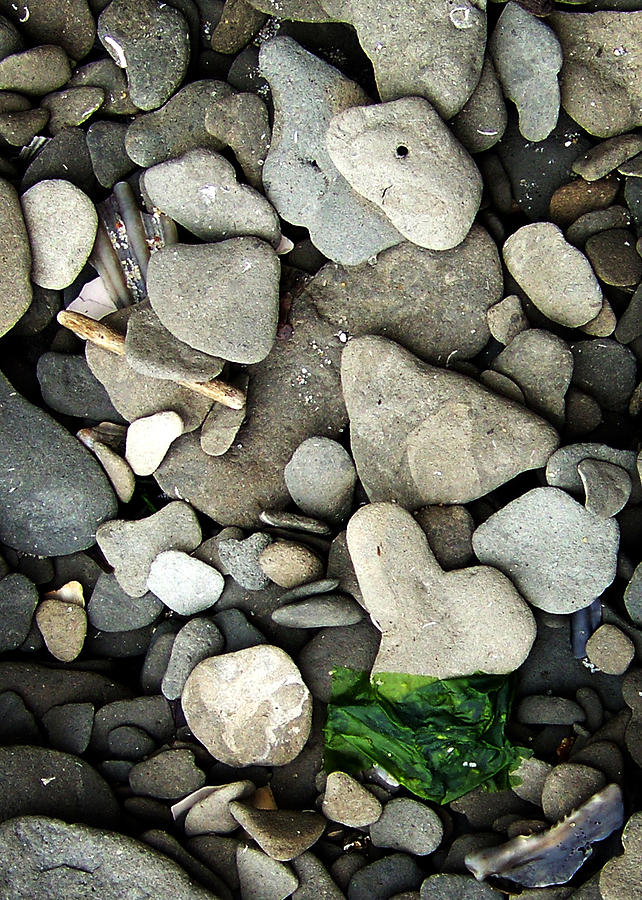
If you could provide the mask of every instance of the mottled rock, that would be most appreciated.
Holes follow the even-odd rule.
[[[135,474],[142,476],[150,475],[158,468],[171,444],[183,431],[183,423],[179,415],[172,411],[161,411],[150,416],[137,419],[130,424],[127,430],[125,456]]]
[[[339,771],[328,773],[322,807],[322,812],[328,819],[352,827],[362,828],[372,824],[378,820],[382,812],[382,805],[373,793],[347,773]]]
[[[317,813],[310,811],[299,811],[255,809],[239,801],[232,801],[229,806],[230,812],[244,829],[271,858],[280,861],[288,861],[297,857],[317,841],[325,829],[325,819]]]
[[[225,574],[230,574],[238,584],[250,590],[260,590],[270,585],[270,579],[263,570],[259,561],[261,553],[273,542],[271,536],[265,533],[257,532],[242,540],[230,537],[220,541],[218,545],[218,555],[225,570]]]

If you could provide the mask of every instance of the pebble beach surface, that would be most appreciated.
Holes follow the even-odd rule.
[[[0,0],[0,898],[130,900],[503,900],[635,900],[642,897],[642,380],[642,7],[636,0],[398,1],[280,0]]]

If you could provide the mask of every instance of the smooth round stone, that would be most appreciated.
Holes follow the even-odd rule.
[[[520,723],[538,725],[569,725],[579,722],[584,722],[585,714],[581,706],[573,701],[565,698],[545,695],[529,695],[519,702],[516,712],[517,719]]]
[[[366,865],[354,874],[350,880],[346,894],[349,900],[385,900],[397,893],[412,890],[418,890],[426,884],[425,874],[418,864],[410,855],[401,853],[393,853]],[[461,890],[458,885],[456,890],[447,896],[461,896]],[[455,879],[464,876],[440,876]]]
[[[92,250],[97,229],[98,219],[94,205],[84,192],[66,180],[50,179],[36,184],[25,192],[21,199],[24,216],[32,250],[32,279],[43,288],[62,289],[71,284],[81,271]]]
[[[9,19],[3,15],[0,19],[0,59],[4,59],[7,56],[22,49],[24,45],[20,32]]]
[[[204,453],[211,456],[222,456],[232,447],[239,431],[246,418],[247,414],[245,406],[238,410],[231,409],[215,402],[211,408],[202,425],[200,433],[200,446]],[[233,385],[242,391],[246,398],[249,382],[249,376],[245,373],[239,373],[230,380]]]
[[[29,144],[35,135],[44,130],[49,120],[49,112],[45,109],[6,112],[0,116],[0,137],[10,145],[21,148]]]
[[[618,205],[613,205],[605,209],[584,213],[567,228],[565,234],[568,241],[581,248],[591,236],[612,228],[627,228],[631,223],[631,217],[629,212],[625,207]]]
[[[330,123],[326,137],[326,145],[333,163],[357,192],[382,210],[394,226],[404,237],[420,246],[435,250],[451,249],[463,241],[471,227],[480,204],[482,181],[474,162],[444,124],[436,110],[420,97],[407,97],[387,103],[356,107],[337,113]]]
[[[120,417],[114,408],[104,387],[94,376],[82,355],[51,352],[46,352],[39,357],[37,367],[37,376],[44,402],[49,408],[71,416],[99,421],[119,421]]]
[[[608,462],[589,458],[581,461],[577,468],[585,490],[585,505],[588,510],[601,517],[615,516],[622,510],[628,501],[631,494],[631,479],[628,473],[621,467]]]
[[[134,474],[128,463],[108,446],[98,441],[83,436],[77,432],[77,437],[87,446],[100,462],[119,500],[124,503],[128,503],[132,498],[136,485]]]
[[[184,825],[185,835],[190,836],[212,833],[224,834],[234,831],[239,827],[238,822],[233,818],[228,809],[230,802],[243,799],[255,793],[256,788],[252,781],[244,780],[214,787],[206,797],[196,802],[189,810],[185,819]]]
[[[21,184],[21,190],[26,190],[43,180],[60,179],[69,181],[88,194],[94,191],[96,184],[84,131],[80,128],[65,128],[43,146],[26,168]]]
[[[245,845],[238,845],[236,852],[236,867],[241,890],[241,896],[263,896],[268,900],[283,900],[293,894],[298,888],[299,880],[287,865],[271,858],[261,850]]]
[[[19,7],[8,2],[2,3],[3,11],[14,19],[24,33],[29,36],[31,43],[54,44],[60,45],[75,61],[87,55],[93,46],[95,35],[95,21],[87,0],[67,0],[53,4],[46,0],[31,0],[27,9],[28,15]]]
[[[281,861],[289,861],[299,856],[317,841],[325,829],[326,821],[322,816],[313,811],[257,809],[238,801],[232,801],[229,805],[230,812],[244,829],[271,858]]]
[[[258,363],[267,356],[275,340],[278,315],[278,289],[280,265],[274,250],[266,243],[254,237],[238,237],[214,244],[194,245],[179,244],[167,246],[153,254],[150,260],[147,278],[147,286],[151,305],[163,324],[180,340],[199,350],[234,362],[245,363]]]
[[[20,53],[15,53],[0,60],[0,90],[8,90],[29,95],[41,95],[57,89],[66,83],[71,75],[70,63],[66,53],[61,47],[51,44],[31,48]]]
[[[101,108],[104,102],[104,93],[102,88],[89,86],[77,86],[49,94],[41,99],[41,106],[50,113],[48,128],[52,135],[59,133],[63,128],[78,126],[82,124]]]
[[[259,564],[267,577],[280,586],[286,588],[292,588],[304,583],[314,581],[324,575],[324,566],[321,560],[311,549],[304,545],[293,541],[278,540],[271,544],[262,551],[259,556]]]
[[[180,158],[167,161],[147,169],[142,177],[143,187],[153,204],[202,240],[210,242],[246,235],[253,235],[274,246],[278,244],[280,237],[280,224],[276,212],[267,200],[250,186],[238,183],[234,167],[222,156],[212,151],[200,148],[189,151]]]
[[[298,657],[298,663],[302,673],[314,697],[324,703],[329,703],[331,698],[331,671],[338,666],[364,670],[372,668],[378,651],[380,640],[380,634],[368,617],[355,625],[322,629],[303,647]]]
[[[623,853],[607,861],[599,876],[599,895],[602,900],[618,900],[623,897],[638,900],[640,895],[639,884],[639,873],[642,862],[642,815],[634,813],[627,822],[621,837],[623,849]]]
[[[135,794],[171,800],[177,799],[201,787],[205,782],[205,774],[196,766],[193,752],[187,749],[174,749],[162,752],[133,766],[129,775],[129,784]]]
[[[113,574],[102,573],[96,583],[87,606],[87,614],[90,623],[100,631],[119,632],[137,629],[150,624],[156,620],[163,610],[163,605],[153,594],[149,592],[138,598],[131,597],[122,589]]]
[[[555,191],[550,200],[549,208],[550,218],[553,222],[563,228],[568,227],[579,217],[589,212],[601,210],[608,207],[616,197],[619,189],[619,181],[615,178],[607,177],[593,182],[586,182],[581,178],[562,185]]]
[[[67,602],[57,599],[45,599],[40,604],[36,612],[36,622],[49,652],[57,659],[63,662],[70,662],[77,658],[83,648],[87,631],[87,617],[83,607],[73,602]]]
[[[444,831],[442,823],[437,813],[425,804],[409,798],[393,798],[386,803],[380,818],[370,826],[370,836],[374,846],[388,848],[421,856],[425,856],[435,851],[441,843]]]
[[[86,139],[93,169],[98,182],[105,188],[112,188],[116,182],[124,179],[135,169],[135,165],[128,157],[125,150],[125,135],[128,127],[125,122],[103,120],[92,123],[87,130]]]
[[[378,820],[382,813],[382,805],[373,793],[347,773],[339,771],[328,773],[322,805],[322,812],[328,819],[351,827],[362,828],[372,824]]]
[[[0,580],[0,614],[2,618],[2,627],[0,631],[0,652],[18,649],[27,637],[31,626],[34,612],[38,602],[38,592],[32,581],[22,574],[9,574]]]
[[[260,554],[273,542],[270,535],[261,532],[257,532],[243,539],[237,539],[230,537],[220,541],[218,545],[218,555],[226,574],[230,575],[239,584],[249,590],[260,590],[270,585],[270,580],[261,567],[259,561]]]
[[[505,506],[479,526],[473,536],[473,547],[478,558],[483,563],[495,566],[509,576],[522,595],[535,607],[556,614],[570,613],[587,606],[611,584],[615,576],[619,541],[619,529],[616,520],[600,518],[587,510],[562,490],[550,486],[533,489]]]
[[[636,251],[636,241],[632,233],[624,229],[609,229],[589,237],[585,245],[585,251],[598,278],[606,284],[618,287],[630,287],[638,284],[642,278],[642,259]]]
[[[130,424],[127,430],[125,456],[135,474],[142,476],[151,475],[159,466],[166,454],[171,444],[183,431],[183,422],[180,416],[175,412],[168,410],[135,420]]]
[[[631,350],[614,340],[606,338],[597,338],[590,340],[570,344],[574,359],[573,384],[593,396],[604,410],[625,411],[637,382],[637,360]]]
[[[102,88],[105,95],[105,100],[101,111],[107,115],[133,116],[138,112],[138,108],[132,103],[128,90],[125,72],[111,58],[106,57],[87,64],[76,69],[68,83],[68,87],[89,85]]]
[[[331,593],[316,596],[280,607],[272,613],[272,620],[278,624],[288,627],[303,628],[336,627],[356,624],[364,618],[363,608],[354,600],[346,595],[332,594]]]
[[[487,312],[488,327],[493,338],[506,346],[521,332],[530,327],[529,321],[524,312],[521,300],[518,295],[509,295],[490,307]]]
[[[591,635],[586,645],[586,654],[590,662],[607,675],[622,675],[628,668],[632,661],[635,654],[635,647],[630,638],[614,625],[608,624],[603,624]]]
[[[520,783],[511,787],[512,791],[519,797],[537,806],[541,804],[541,796],[544,783],[552,768],[550,764],[534,757],[524,758],[514,773]]]
[[[338,442],[322,437],[312,437],[300,444],[285,467],[284,474],[286,485],[292,498],[301,511],[307,515],[334,523],[343,521],[350,512],[353,492],[357,477],[353,461],[349,454]]]
[[[574,172],[579,175],[586,181],[595,181],[610,173],[623,163],[642,152],[642,136],[637,134],[622,134],[600,142],[576,159],[572,167]]]
[[[185,19],[178,9],[155,0],[113,0],[98,18],[98,35],[102,44],[118,65],[126,70],[131,101],[142,110],[154,110],[167,101],[179,86],[185,75],[190,57],[189,34]]]
[[[67,703],[51,707],[42,717],[42,724],[46,731],[50,743],[53,748],[79,756],[87,750],[91,736],[94,719],[94,704],[87,702]]]
[[[189,728],[216,759],[233,766],[262,765],[284,765],[294,759],[304,747],[310,733],[312,705],[310,694],[291,658],[282,649],[268,645],[263,645],[207,659],[198,664],[187,679],[181,702]]]
[[[507,113],[501,86],[490,55],[486,54],[479,82],[465,105],[450,123],[453,133],[469,153],[479,153],[489,149],[500,140],[505,130],[507,121]]]
[[[150,566],[147,582],[147,586],[167,607],[180,615],[190,616],[209,608],[219,599],[224,586],[223,576],[214,568],[182,551],[168,550],[158,554]]]
[[[562,65],[562,51],[555,34],[541,18],[537,18],[517,3],[509,2],[503,9],[489,42],[489,49],[506,97],[514,101],[519,113],[519,128],[522,135],[529,141],[541,141],[549,135],[557,123],[560,104],[560,96],[557,75]]]
[[[547,777],[542,790],[541,805],[546,818],[551,822],[557,822],[587,801],[595,793],[605,786],[606,779],[603,773],[591,767],[575,763],[561,763],[553,768]]]
[[[115,728],[108,734],[108,743],[109,751],[114,757],[133,761],[140,760],[154,752],[156,748],[156,744],[152,737],[142,729],[136,726],[123,725]]]
[[[551,223],[544,222],[523,226],[507,239],[503,248],[504,260],[510,272],[535,306],[552,321],[570,327],[576,327],[585,324],[597,316],[602,307],[602,293],[588,260],[579,250],[567,243],[560,229]]]
[[[207,619],[199,617],[189,620],[177,634],[173,641],[167,667],[161,683],[161,690],[164,696],[171,700],[179,699],[188,676],[199,662],[222,652],[225,642],[223,636],[216,625]]]
[[[549,484],[573,493],[581,494],[584,488],[582,479],[578,471],[578,466],[582,460],[589,459],[608,462],[626,470],[632,481],[632,498],[637,503],[642,497],[642,493],[637,466],[637,454],[633,451],[622,450],[613,448],[605,444],[594,442],[582,442],[564,446],[557,450],[549,459],[546,469],[546,479]]]
[[[0,336],[10,330],[27,310],[32,301],[31,270],[31,256],[30,245],[19,199],[14,187],[4,179],[0,178],[0,221],[2,225],[0,232],[0,280],[4,286],[0,294]]]

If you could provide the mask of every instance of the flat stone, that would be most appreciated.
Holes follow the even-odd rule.
[[[555,12],[548,18],[562,46],[564,61],[560,77],[562,102],[567,113],[586,131],[599,137],[609,137],[630,131],[642,123],[642,93],[641,82],[642,64],[633,50],[642,16],[639,12],[597,11],[583,14],[577,19],[573,13]],[[609,51],[597,56],[592,48],[598,46],[608,47]]]
[[[636,240],[632,233],[625,229],[608,229],[590,237],[586,242],[585,251],[598,278],[606,284],[618,287],[629,287],[636,286],[642,279],[642,258],[636,251]]]
[[[586,654],[590,662],[607,675],[621,675],[627,670],[635,655],[635,648],[633,642],[618,628],[614,625],[608,624],[603,624],[591,635],[586,645]]]
[[[81,125],[103,106],[104,94],[102,88],[91,86],[68,87],[63,90],[46,95],[40,102],[41,107],[49,112],[48,128],[52,135],[59,133],[62,129]]]
[[[161,683],[161,690],[164,696],[171,700],[179,700],[188,676],[198,663],[222,652],[225,642],[222,634],[214,623],[203,617],[198,617],[190,620],[180,629],[173,641],[167,667]]]
[[[640,896],[639,875],[640,865],[642,861],[642,814],[634,813],[626,823],[621,837],[623,850],[622,854],[608,860],[604,866],[599,876],[599,899],[604,900],[618,900],[623,897],[629,897],[636,900]]]
[[[298,670],[288,655],[278,647],[263,645],[207,659],[198,664],[188,677],[183,693],[181,703],[190,730],[218,760],[233,766],[262,765],[285,765],[297,756],[307,740],[311,724],[311,698]]]
[[[457,138],[470,154],[479,153],[489,149],[501,140],[507,124],[507,113],[501,86],[490,54],[485,54],[484,61],[479,81],[467,102],[450,123],[450,127]]]
[[[125,179],[135,169],[135,165],[128,157],[125,148],[125,138],[128,126],[125,122],[105,120],[100,120],[92,123],[87,130],[86,137],[87,147],[95,175],[101,186],[110,189],[119,181]],[[106,112],[104,105],[102,111]]]
[[[637,465],[637,456],[635,452],[613,448],[603,443],[593,442],[581,442],[567,445],[557,450],[549,459],[546,469],[546,479],[549,484],[579,495],[584,491],[584,485],[577,466],[584,460],[588,459],[608,462],[625,470],[631,479],[631,498],[637,503],[642,497],[642,491]]]
[[[40,108],[39,109],[19,111],[11,111],[0,114],[0,136],[4,142],[14,147],[21,148],[29,144],[34,137],[45,128],[50,118],[48,109]]]
[[[325,568],[320,558],[307,546],[293,541],[278,540],[267,546],[259,555],[259,564],[265,575],[272,581],[280,586],[288,589],[309,582],[313,582],[324,574]]]
[[[67,752],[78,756],[85,752],[89,745],[94,719],[94,705],[90,703],[66,703],[61,705],[52,707],[42,716],[42,723],[50,743],[54,749]]]
[[[45,144],[27,166],[20,187],[23,192],[43,180],[58,179],[69,181],[88,194],[95,190],[96,182],[84,131],[80,128],[65,128]]]
[[[146,732],[137,726],[123,725],[110,730],[108,737],[108,742],[110,753],[119,760],[129,760],[133,762],[144,759],[156,750],[156,744],[153,738]],[[133,772],[134,766],[129,768],[129,773]]]
[[[170,445],[183,431],[183,423],[179,415],[172,411],[162,411],[149,416],[134,420],[128,427],[127,432],[125,456],[135,474],[142,476],[151,475],[158,467],[165,456]]]
[[[92,824],[117,825],[119,809],[108,783],[88,763],[74,755],[44,748],[17,745],[0,749],[0,770],[4,787],[0,803],[0,822],[17,816],[54,815]]]
[[[448,900],[452,897],[456,897],[462,900],[499,900],[501,894],[489,885],[485,883],[476,881],[472,876],[467,875],[446,873],[446,874],[429,875],[421,885],[420,900]]]
[[[611,228],[627,228],[631,223],[631,218],[627,209],[623,206],[615,204],[605,209],[591,211],[583,214],[566,229],[565,235],[568,241],[579,247],[583,247],[590,236]]]
[[[232,537],[220,541],[218,545],[218,555],[225,570],[225,574],[230,574],[237,583],[249,590],[260,590],[270,585],[270,579],[264,572],[259,562],[260,554],[273,542],[271,536],[261,532],[257,532],[243,539],[236,539]]]
[[[471,158],[444,124],[436,110],[421,97],[408,97],[386,103],[353,107],[336,113],[330,122],[326,136],[326,146],[332,161],[342,175],[357,192],[382,210],[396,229],[407,239],[425,248],[436,250],[451,249],[461,243],[469,231],[480,205],[482,182],[480,174]]]
[[[48,650],[55,658],[63,662],[70,662],[77,658],[83,648],[87,632],[87,619],[83,600],[81,605],[72,599],[68,600],[62,599],[64,588],[59,592],[46,595],[36,610],[35,620],[41,633]]]
[[[278,244],[280,237],[280,226],[277,214],[268,201],[252,187],[237,182],[234,167],[221,155],[206,149],[193,149],[177,159],[169,160],[147,169],[141,178],[144,189],[154,205],[198,237],[205,241],[218,241],[235,237],[252,235],[274,246]]]
[[[355,873],[350,880],[346,894],[348,900],[386,900],[396,893],[419,888],[425,876],[418,864],[410,855],[401,853],[393,853],[366,865]]]
[[[151,0],[113,0],[101,14],[98,20],[98,37],[105,48],[119,66],[126,69],[129,91],[133,103],[142,110],[155,109],[167,101],[179,86],[186,72],[190,54],[188,26],[183,15],[174,7]]]
[[[195,765],[194,754],[188,749],[175,749],[164,751],[133,766],[129,776],[129,783],[132,790],[137,794],[171,800],[179,798],[202,786],[205,781],[205,774]]]
[[[324,815],[332,821],[341,823],[350,827],[362,828],[371,825],[379,819],[382,813],[382,805],[373,793],[347,773],[339,771],[335,771],[328,774],[321,808]]]
[[[465,567],[473,561],[472,536],[475,527],[473,518],[464,506],[427,506],[418,510],[414,516],[426,535],[430,547],[441,567],[447,570]]]
[[[38,601],[38,592],[32,581],[22,574],[8,574],[0,580],[0,613],[2,617],[2,627],[0,631],[0,652],[4,652],[18,649],[27,637]]]
[[[488,308],[487,318],[490,335],[504,345],[508,345],[517,335],[530,327],[530,323],[524,312],[521,300],[518,295],[509,295]]]
[[[253,808],[239,801],[232,801],[229,805],[230,812],[237,821],[256,842],[262,850],[272,858],[281,861],[288,861],[297,857],[317,841],[325,829],[325,819],[317,813],[310,811],[266,810]]]
[[[96,541],[108,561],[114,568],[114,575],[123,589],[132,597],[142,597],[147,591],[147,580],[152,562],[162,551],[171,550],[191,551],[201,543],[201,530],[196,515],[188,504],[183,502],[172,502],[151,516],[136,521],[114,520],[105,523],[96,533]]]
[[[616,339],[621,343],[628,344],[636,340],[642,333],[642,290],[638,287],[632,297],[627,307],[620,317],[615,332]]]
[[[477,354],[488,341],[487,310],[502,297],[501,265],[495,243],[483,228],[476,224],[458,247],[448,251],[431,251],[405,241],[379,254],[376,266],[365,263],[355,266],[325,265],[307,286],[306,293],[320,314],[348,337],[369,334],[379,334],[398,342],[425,361],[443,364],[449,359],[467,359]]]
[[[239,363],[257,363],[267,356],[275,340],[278,315],[279,262],[274,250],[267,244],[255,237],[237,237],[214,244],[197,245],[175,244],[164,247],[152,255],[148,268],[147,287],[151,305],[163,324],[176,337],[198,350]]]
[[[81,271],[91,252],[96,234],[98,219],[94,205],[84,192],[69,182],[61,179],[49,179],[36,184],[24,193],[21,200],[25,223],[30,240],[32,256],[32,280],[44,288],[61,289],[71,284]]]
[[[410,798],[393,798],[386,803],[381,816],[376,823],[371,824],[369,831],[374,846],[388,848],[424,857],[434,852],[441,843],[444,832],[443,824],[436,812],[427,805]]]
[[[354,488],[357,477],[354,464],[348,452],[336,441],[323,437],[312,437],[301,443],[285,467],[284,474],[286,485],[293,500],[300,510],[307,515],[333,523],[341,523],[350,512]]]
[[[290,603],[280,607],[272,613],[272,620],[278,624],[288,627],[299,628],[336,627],[356,624],[364,618],[364,612],[360,604],[346,595],[326,593]]]
[[[30,278],[31,266],[31,254],[29,241],[18,196],[14,187],[4,179],[0,179],[0,275],[4,288],[0,295],[0,335],[4,334],[12,328],[29,307],[32,300],[32,290]]]
[[[473,536],[473,547],[480,562],[495,566],[509,576],[520,592],[534,607],[557,614],[570,613],[588,606],[614,580],[619,542],[619,528],[615,520],[601,518],[590,512],[559,488],[542,487],[533,489],[507,504],[478,527]]]
[[[87,614],[90,623],[100,631],[117,632],[137,629],[150,624],[158,618],[163,610],[163,604],[150,592],[134,599],[123,590],[113,574],[102,573],[96,583],[87,606]]]
[[[325,628],[320,630],[302,649],[298,658],[298,664],[305,681],[314,697],[324,703],[329,703],[331,698],[331,671],[339,666],[370,671],[376,658],[380,642],[380,633],[368,618],[355,625]]]
[[[20,695],[12,691],[5,691],[0,694],[0,737],[3,745],[18,744],[34,744],[40,742],[40,732],[34,716],[26,707]]]
[[[581,252],[567,243],[560,229],[551,223],[536,223],[522,227],[507,239],[503,248],[504,260],[510,272],[535,306],[552,321],[571,327],[584,325],[598,314],[602,306],[602,294],[589,262]]]
[[[379,252],[402,241],[402,237],[380,210],[357,193],[343,178],[332,161],[325,146],[325,136],[332,117],[342,111],[366,102],[367,98],[361,88],[334,68],[301,48],[291,37],[278,36],[260,46],[260,70],[269,83],[275,111],[274,134],[263,168],[263,179],[266,195],[281,217],[287,221],[308,228],[313,243],[324,255],[337,262],[353,265],[365,261]]]
[[[260,896],[266,900],[284,900],[295,891],[299,882],[297,877],[286,865],[271,858],[260,850],[244,845],[240,845],[237,850],[237,865],[242,897]]]
[[[292,512],[276,509],[263,509],[260,513],[259,518],[261,523],[279,530],[278,534],[289,537],[294,537],[302,534],[321,539],[322,543],[315,545],[321,549],[325,549],[323,538],[331,533],[330,527],[319,519]]]
[[[37,816],[16,819],[3,825],[0,831],[0,877],[11,885],[16,894],[36,900],[45,900],[57,894],[70,897],[76,892],[93,894],[103,900],[115,900],[140,893],[161,900],[211,900],[213,893],[201,887],[175,862],[146,844],[119,833],[65,823],[59,820]]]
[[[478,566],[447,573],[442,570],[432,553],[422,530],[409,513],[393,503],[378,503],[363,507],[352,516],[347,529],[348,546],[363,596],[363,604],[382,633],[382,642],[372,671],[401,672],[445,678],[457,677],[477,672],[504,673],[516,669],[528,655],[535,636],[535,623],[528,608],[509,580],[494,568]],[[421,625],[426,622],[432,623],[429,630]]]
[[[215,402],[203,422],[200,433],[200,445],[203,452],[211,456],[222,456],[231,448],[246,417],[246,407],[236,410]],[[241,372],[228,379],[230,383],[237,388],[247,397],[249,377],[246,373]]]
[[[607,208],[613,201],[618,193],[619,183],[616,178],[607,177],[593,182],[586,182],[580,177],[558,187],[551,197],[549,205],[549,218],[556,224],[563,228],[567,228],[582,215]]]
[[[515,102],[519,115],[519,129],[523,136],[529,141],[539,141],[549,136],[557,122],[560,104],[560,94],[557,75],[562,65],[562,51],[555,34],[541,18],[537,18],[517,3],[509,2],[501,13],[489,42],[489,50],[496,68],[505,96]]]
[[[561,338],[545,330],[532,328],[518,333],[493,362],[493,369],[511,378],[519,385],[529,406],[559,426],[563,426],[565,419],[565,396],[571,381],[573,370],[573,356],[566,342]]]
[[[342,363],[342,387],[350,419],[351,447],[357,471],[371,501],[392,500],[412,509],[431,504],[467,502],[483,495],[521,472],[544,465],[557,444],[557,432],[533,413],[493,393],[464,375],[424,364],[396,344],[379,337],[361,337],[350,341],[344,351]]]
[[[11,20],[3,15],[0,21],[0,59],[3,59],[12,53],[22,49],[24,45],[20,32]]]
[[[45,0],[37,0],[29,5],[29,16],[25,17],[20,9],[14,10],[10,2],[4,0],[2,7],[3,13],[19,24],[21,31],[30,37],[32,43],[59,44],[73,59],[81,59],[91,50],[95,35],[95,22],[86,0],[68,0],[63,4],[53,6]]]
[[[105,99],[102,110],[105,115],[133,116],[138,112],[138,107],[132,103],[129,93],[125,71],[121,68],[109,57],[105,57],[86,64],[74,70],[73,74],[68,83],[69,86],[76,86],[89,85],[102,88],[105,95]]]
[[[62,48],[53,44],[33,47],[20,53],[14,53],[0,60],[0,90],[8,90],[30,95],[42,95],[59,88],[69,80],[71,72],[68,56]]]
[[[581,341],[570,344],[574,359],[573,382],[577,387],[593,396],[604,410],[625,411],[637,382],[637,360],[632,351],[615,340],[607,338],[596,338],[591,340]]]
[[[3,509],[0,540],[19,551],[42,556],[64,554],[87,548],[93,544],[97,527],[116,513],[116,499],[98,462],[61,426],[40,409],[30,404],[3,377],[0,381],[0,400],[3,414],[0,432],[0,503]],[[51,522],[57,523],[52,531]]]
[[[193,615],[211,607],[219,598],[224,586],[223,576],[214,568],[180,550],[173,549],[159,552],[151,564],[147,580],[147,586],[167,607],[180,615],[186,616]]]
[[[535,725],[568,725],[584,721],[585,715],[581,706],[574,701],[563,697],[544,695],[529,695],[520,701],[516,711],[517,720],[521,723]]]
[[[174,737],[175,725],[170,705],[164,697],[157,695],[151,695],[108,703],[96,711],[90,746],[93,753],[106,757],[112,753],[109,743],[109,735],[120,726],[134,726],[150,735],[158,745],[169,742]]]
[[[624,507],[630,498],[632,485],[630,476],[623,468],[603,460],[598,460],[587,458],[578,463],[577,470],[583,483],[586,497],[585,505],[588,510],[601,517],[616,516]]]
[[[522,799],[537,806],[541,805],[541,798],[543,786],[553,767],[548,763],[535,757],[530,757],[522,760],[519,766],[514,772],[516,779],[519,779],[519,783],[512,786],[513,792]]]
[[[219,833],[228,833],[237,829],[239,824],[229,811],[230,802],[248,797],[255,793],[256,789],[254,783],[248,780],[244,780],[214,787],[207,796],[199,800],[190,808],[185,819],[184,826],[186,835],[190,836],[214,832]]]
[[[562,763],[552,768],[543,785],[541,802],[544,813],[547,819],[552,822],[557,822],[587,801],[595,793],[605,786],[606,780],[605,775],[594,768],[576,763]]]
[[[94,376],[82,355],[51,352],[45,352],[38,358],[37,375],[44,402],[49,408],[67,415],[98,421],[120,421],[119,415],[113,406],[103,386]]]
[[[595,181],[614,171],[620,165],[638,154],[642,151],[642,136],[635,134],[622,134],[600,142],[578,157],[573,164],[573,171],[587,181]]]
[[[79,432],[77,436],[91,451],[96,457],[102,466],[118,499],[124,503],[128,503],[132,498],[136,485],[134,474],[128,463],[108,446],[83,435]]]

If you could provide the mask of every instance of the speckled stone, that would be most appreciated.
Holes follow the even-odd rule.
[[[27,310],[32,300],[32,290],[30,278],[31,268],[31,256],[30,245],[19,199],[15,189],[7,180],[0,178],[0,278],[4,287],[0,294],[0,336],[9,331]]]
[[[635,648],[633,642],[618,628],[614,625],[608,624],[603,624],[591,635],[586,645],[586,654],[591,663],[607,675],[622,675],[628,668],[632,661],[635,654]]]

